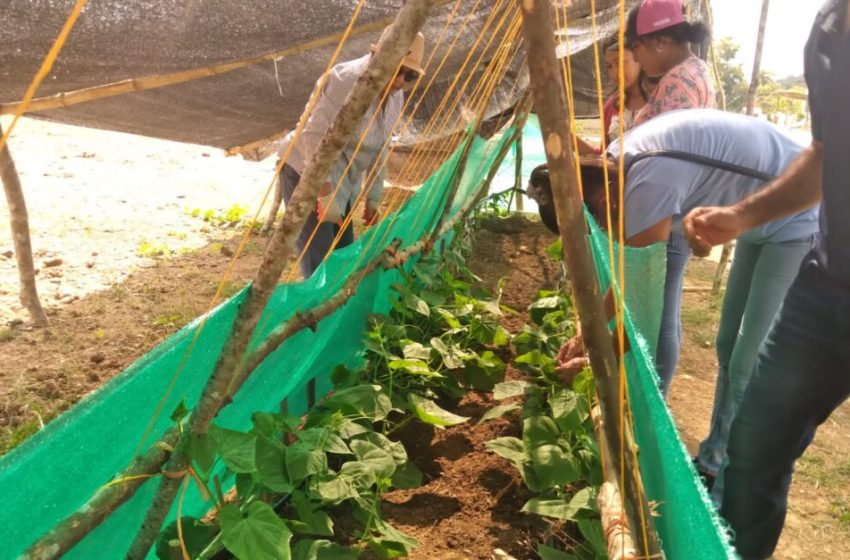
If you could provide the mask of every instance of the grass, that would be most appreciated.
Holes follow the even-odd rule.
[[[697,344],[704,347],[714,347],[717,326],[719,321],[719,308],[712,306],[710,301],[711,297],[710,294],[700,294],[695,301],[685,302],[682,307],[681,315],[683,324],[688,326],[685,330],[687,335]]]
[[[16,331],[9,327],[0,327],[0,343],[9,341],[13,339],[16,335]]]

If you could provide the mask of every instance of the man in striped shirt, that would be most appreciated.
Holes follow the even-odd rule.
[[[362,189],[366,187],[364,220],[368,226],[375,219],[383,191],[384,171],[392,129],[400,117],[404,98],[403,92],[411,87],[423,74],[421,63],[424,50],[424,36],[419,32],[398,71],[387,87],[362,118],[352,138],[333,167],[327,181],[320,190],[317,213],[309,216],[297,242],[299,253],[309,244],[300,264],[302,273],[305,279],[311,276],[330,250],[334,239],[339,234],[340,225],[354,208]],[[295,139],[293,131],[285,138],[279,153],[283,156],[291,144],[291,151],[280,173],[281,190],[285,203],[289,201],[311,157],[340,110],[345,100],[366,68],[372,53],[360,58],[338,64],[331,69],[314,107],[299,137]],[[354,241],[353,226],[350,221],[336,247],[345,247]],[[315,230],[315,236],[309,241]]]

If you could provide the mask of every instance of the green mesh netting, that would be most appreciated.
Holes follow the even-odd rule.
[[[5,499],[0,514],[0,549],[3,557],[15,558],[39,536],[83,504],[95,491],[128,465],[147,425],[199,325],[197,319],[5,457],[0,458],[0,484]],[[668,558],[717,558],[734,557],[704,492],[690,467],[690,462],[658,390],[648,347],[629,320],[626,325],[634,349],[626,360],[642,470],[650,500],[659,501],[661,517],[654,519]],[[319,324],[316,331],[305,330],[287,341],[259,367],[217,419],[217,424],[236,429],[248,429],[253,411],[277,411],[285,397],[290,413],[303,413],[308,407],[308,382],[315,378],[318,395],[331,388],[327,375],[337,363],[355,364],[360,360],[367,313],[389,311],[388,290],[401,277],[398,271],[376,271],[365,278],[352,300]],[[396,221],[385,220],[349,247],[335,252],[307,282],[279,286],[266,310],[258,339],[300,310],[321,303],[353,273],[395,238],[407,246],[434,229],[445,202],[458,161],[456,153],[401,210]],[[172,424],[169,415],[182,399],[193,406],[214,366],[244,295],[244,290],[211,312],[204,328],[151,433],[158,436]],[[152,499],[158,481],[151,480],[65,557],[85,559],[122,559]],[[452,211],[473,195],[492,164],[506,134],[499,141],[475,141]],[[206,507],[195,487],[191,485],[183,504],[183,515],[203,516]],[[607,241],[601,252],[599,231],[594,233],[594,251],[606,286]],[[538,130],[523,137],[526,154],[543,154]],[[662,284],[655,280],[645,283],[647,313],[660,309],[650,293]],[[659,268],[654,262],[648,268],[630,264],[636,280]],[[627,291],[643,284],[627,282]],[[383,243],[369,243],[377,235]]]

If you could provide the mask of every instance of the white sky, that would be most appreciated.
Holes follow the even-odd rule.
[[[762,62],[762,69],[773,73],[778,80],[789,75],[798,75],[803,73],[803,49],[816,13],[823,4],[823,0],[771,0],[770,4]],[[752,68],[762,0],[711,0],[714,16],[713,38],[718,39],[727,35],[741,46],[737,59],[743,64],[748,80]]]

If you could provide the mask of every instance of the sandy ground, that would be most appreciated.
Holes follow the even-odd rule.
[[[191,216],[192,211],[223,213],[237,205],[245,209],[245,217],[250,217],[257,209],[273,177],[274,157],[258,163],[224,155],[220,149],[156,140],[128,134],[22,119],[14,130],[10,143],[27,201],[39,292],[45,306],[52,306],[81,297],[125,279],[132,270],[152,264],[151,254],[161,250],[173,254],[207,245],[214,232],[202,218]],[[18,275],[12,248],[7,205],[0,205],[0,325],[27,318],[18,301]],[[3,126],[6,130],[12,119],[3,117]]]

